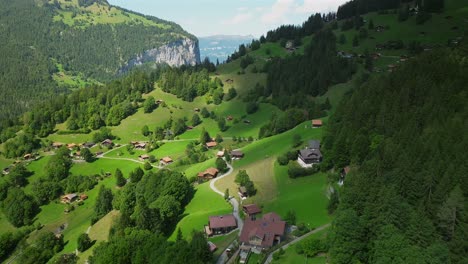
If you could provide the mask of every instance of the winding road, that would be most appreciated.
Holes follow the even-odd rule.
[[[229,170],[225,173],[222,175],[215,178],[210,181],[210,188],[215,192],[224,197],[224,192],[223,192],[219,190],[215,187],[215,183],[219,180],[229,175],[233,172],[233,168],[232,165],[227,162],[226,163]],[[240,230],[242,230],[243,225],[243,221],[240,217],[239,212],[239,205],[238,201],[234,198],[231,198],[229,201],[233,208],[233,214],[237,221],[239,231]]]

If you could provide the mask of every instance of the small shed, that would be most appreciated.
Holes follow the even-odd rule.
[[[238,150],[233,150],[232,152],[231,150],[231,154],[230,152],[232,158],[239,159],[244,157],[244,153],[242,151]]]
[[[210,141],[212,142],[207,142],[206,145],[207,148],[210,148],[215,147],[219,144],[215,141]]]
[[[167,165],[172,163],[174,161],[169,157],[165,157],[160,160],[162,164]]]
[[[322,126],[323,124],[322,120],[318,119],[314,119],[313,121],[312,119],[312,127],[314,128],[318,128]]]
[[[78,195],[75,193],[70,193],[72,194],[67,194],[61,197],[61,201],[64,203],[70,203],[74,201],[78,198]]]

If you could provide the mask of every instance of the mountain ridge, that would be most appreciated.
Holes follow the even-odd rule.
[[[51,96],[66,93],[71,89],[84,87],[90,84],[106,82],[115,78],[121,68],[144,52],[185,39],[198,42],[197,38],[184,30],[177,24],[110,5],[105,1],[60,0],[48,1],[19,0],[0,3],[1,10],[0,25],[0,35],[4,37],[0,41],[2,54],[6,54],[5,59],[0,62],[0,122],[7,122],[13,120],[33,105]],[[194,65],[199,62],[197,47],[194,43],[193,49],[185,51],[193,54],[185,59],[177,60],[171,65],[180,66],[178,63]],[[162,58],[174,57],[174,54]]]

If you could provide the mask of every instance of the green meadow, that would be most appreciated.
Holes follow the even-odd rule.
[[[203,231],[204,225],[208,224],[208,217],[212,215],[218,215],[227,214],[232,211],[230,204],[225,201],[222,196],[212,191],[209,186],[209,183],[203,183],[195,187],[195,195],[188,205],[185,208],[183,215],[174,232],[170,237],[169,240],[173,240],[176,238],[177,230],[179,227],[184,237],[190,237],[192,230]]]

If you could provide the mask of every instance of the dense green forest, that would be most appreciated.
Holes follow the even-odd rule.
[[[266,92],[271,92],[272,96],[272,102],[282,109],[296,107],[307,108],[313,100],[309,98],[324,94],[330,86],[337,83],[346,82],[352,75],[355,71],[356,67],[353,62],[336,56],[336,38],[332,32],[326,28],[317,32],[314,36],[311,44],[307,47],[303,56],[298,55],[282,59],[274,59],[269,65],[267,81]],[[269,94],[264,94],[264,96],[269,96]]]
[[[176,24],[148,16],[141,16],[141,19],[156,24],[149,25],[136,21],[121,23],[95,23],[91,25],[80,23],[85,18],[91,21],[98,15],[84,8],[62,4],[61,2],[36,1],[30,0],[0,1],[0,51],[3,57],[0,63],[0,119],[3,129],[8,118],[14,118],[41,100],[66,92],[70,88],[65,85],[60,85],[54,80],[53,75],[69,73],[73,76],[80,76],[85,80],[108,81],[117,74],[120,67],[139,52],[179,39],[183,36],[190,38],[194,38]],[[125,10],[119,16],[137,16],[138,14]],[[67,14],[71,14],[71,20],[76,24],[70,25],[69,21],[65,20]],[[110,9],[106,1],[97,1]],[[110,14],[109,18],[113,18],[114,14]],[[82,1],[92,3],[96,1]]]
[[[395,73],[371,78],[354,91],[339,107],[336,113],[330,120],[328,132],[324,142],[326,165],[340,169],[349,164],[356,169],[346,177],[330,238],[330,254],[332,263],[467,263],[468,249],[468,216],[467,212],[468,184],[467,170],[468,126],[467,90],[468,76],[468,50],[466,44],[458,50],[441,49],[424,54],[408,63]]]

